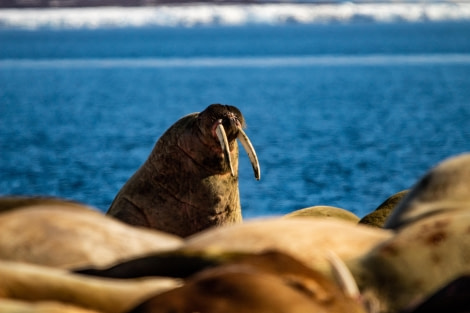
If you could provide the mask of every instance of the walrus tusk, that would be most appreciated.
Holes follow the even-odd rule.
[[[253,168],[255,177],[258,180],[260,180],[260,168],[257,156],[253,146],[250,141],[248,137],[241,127],[239,127],[239,131],[238,138],[241,143],[246,151],[247,153]]]
[[[354,299],[359,299],[360,295],[359,289],[357,285],[355,280],[350,271],[344,263],[333,251],[329,250],[327,254],[326,258],[331,267],[331,270],[335,279],[344,293],[346,295]]]
[[[231,160],[230,151],[228,141],[225,130],[221,122],[216,127],[216,133],[220,143],[222,150],[227,161],[229,165],[232,177],[233,176],[235,176]]]

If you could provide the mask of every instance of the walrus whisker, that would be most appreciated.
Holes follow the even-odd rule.
[[[222,150],[230,168],[231,174],[233,176],[235,176],[230,155],[230,151],[227,136],[221,120],[219,120],[218,124],[216,127],[215,131],[219,140]]]
[[[260,180],[260,168],[258,159],[256,153],[252,144],[245,132],[243,131],[241,127],[238,128],[239,132],[238,137],[237,137],[247,153],[253,168],[255,177],[258,180]]]

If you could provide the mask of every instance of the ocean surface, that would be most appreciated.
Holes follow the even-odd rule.
[[[224,103],[239,106],[247,121],[247,132],[258,154],[261,168],[261,181],[256,181],[245,153],[241,148],[239,181],[243,214],[246,218],[277,215],[313,205],[330,205],[345,208],[361,217],[374,209],[390,195],[410,187],[430,168],[446,158],[470,150],[470,11],[467,3],[455,4],[443,2],[428,4],[356,5],[345,3],[327,6],[302,4],[287,6],[271,4],[264,7],[244,5],[201,5],[152,8],[124,8],[20,10],[0,10],[0,195],[49,195],[80,201],[105,211],[122,185],[145,160],[159,136],[181,116],[205,109],[210,103]]]

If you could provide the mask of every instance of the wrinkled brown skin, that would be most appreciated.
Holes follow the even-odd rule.
[[[365,313],[363,307],[355,300],[345,295],[335,283],[322,274],[309,268],[294,258],[276,251],[269,251],[256,255],[239,256],[226,264],[204,270],[190,277],[183,286],[159,294],[146,300],[128,313],[180,313],[193,312],[216,313],[279,313],[283,312],[296,313]]]
[[[194,113],[181,118],[161,136],[147,160],[125,184],[116,196],[107,213],[127,223],[138,226],[148,227],[185,237],[210,227],[239,222],[242,220],[238,186],[238,146],[236,140],[238,133],[238,126],[244,126],[244,120],[239,110],[235,107],[216,104],[199,113]],[[231,175],[230,169],[214,131],[214,125],[218,119],[222,119],[229,143],[232,162],[235,175]]]

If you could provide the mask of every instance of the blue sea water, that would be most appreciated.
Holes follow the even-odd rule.
[[[129,27],[57,29],[41,28],[31,30],[8,28],[0,29],[0,195],[49,195],[78,200],[105,211],[122,185],[145,160],[159,136],[176,120],[189,113],[202,110],[211,103],[227,103],[241,108],[248,125],[246,131],[258,153],[261,169],[261,181],[255,180],[247,157],[241,149],[239,181],[243,213],[246,218],[281,214],[312,205],[330,205],[345,208],[362,217],[394,193],[409,188],[430,168],[446,158],[470,150],[470,21],[461,21],[376,23],[376,22],[253,25],[209,25],[194,27]]]

